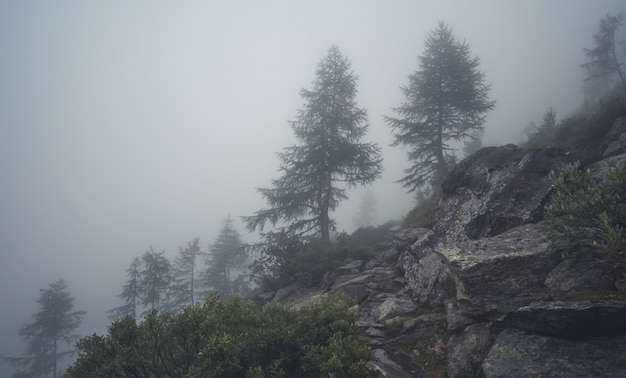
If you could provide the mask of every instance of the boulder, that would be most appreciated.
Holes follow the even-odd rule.
[[[449,339],[447,348],[448,372],[448,377],[469,376],[478,376],[481,369],[482,362],[492,346],[494,339],[490,331],[489,323],[477,323],[471,325],[460,332],[452,334]]]
[[[622,335],[584,340],[571,340],[539,335],[513,329],[504,329],[497,337],[493,346],[488,353],[482,364],[483,375],[487,378],[546,377],[626,377],[626,336]]]
[[[455,284],[450,275],[445,257],[435,251],[428,238],[423,238],[402,254],[398,260],[399,270],[403,271],[407,289],[410,289],[412,297],[417,302],[432,307],[442,307],[445,300],[456,294]]]
[[[604,142],[600,147],[603,151],[602,157],[605,159],[617,155],[626,153],[626,117],[619,117],[614,121],[612,126],[605,138]]]
[[[560,255],[552,248],[543,231],[541,223],[516,227],[496,236],[474,240],[466,239],[447,244],[420,245],[420,241],[413,246],[413,251],[405,253],[401,259],[407,285],[412,291],[415,301],[433,306],[443,306],[446,299],[453,298],[457,300],[463,315],[477,319],[490,320],[495,319],[505,312],[511,311],[535,301],[550,298],[545,283],[546,277],[560,261]]]
[[[439,242],[451,242],[466,237],[472,239],[497,235],[511,228],[541,220],[543,211],[551,189],[544,179],[548,173],[563,163],[570,160],[564,151],[557,149],[539,149],[523,150],[514,145],[509,145],[502,147],[485,147],[464,160],[456,166],[442,184],[443,196],[437,210],[436,224],[433,228],[437,234]]]
[[[399,296],[389,296],[379,305],[376,312],[377,320],[380,321],[394,315],[401,315],[410,314],[418,308],[416,306],[410,298]]]
[[[547,275],[545,283],[549,291],[552,298],[556,300],[566,300],[578,293],[605,291],[615,290],[615,279],[616,275],[611,264],[592,257],[581,256],[581,257],[565,259],[558,265]]]
[[[493,325],[494,329],[513,328],[539,334],[554,336],[571,339],[576,339],[605,336],[620,333],[626,333],[626,302],[614,300],[602,300],[604,301],[550,302],[535,302],[506,314]]]

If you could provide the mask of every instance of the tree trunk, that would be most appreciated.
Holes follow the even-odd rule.
[[[56,336],[53,340],[53,350],[52,354],[53,374],[53,378],[56,378],[57,376],[57,341]]]
[[[320,229],[320,233],[321,241],[324,246],[330,246],[330,222],[329,213],[331,190],[331,176],[330,172],[325,172],[323,179],[322,188],[319,205]]]

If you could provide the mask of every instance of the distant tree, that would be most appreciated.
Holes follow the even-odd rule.
[[[557,116],[555,111],[553,107],[549,106],[545,112],[543,116],[541,124],[540,123],[539,129],[544,132],[549,133],[553,132],[556,128],[557,122]]]
[[[399,117],[384,117],[394,132],[393,146],[407,146],[409,150],[408,157],[412,165],[404,171],[406,175],[398,181],[411,192],[424,186],[437,187],[449,172],[455,161],[455,148],[450,142],[467,140],[476,132],[482,132],[486,113],[494,108],[495,102],[488,99],[489,86],[484,83],[485,74],[479,70],[479,57],[471,58],[469,47],[466,43],[457,41],[453,35],[452,30],[441,21],[436,29],[431,32],[425,41],[426,51],[419,57],[420,69],[408,76],[409,84],[401,88],[406,100],[400,107],[393,109]]]
[[[346,190],[351,187],[370,184],[379,177],[382,169],[380,149],[376,144],[359,142],[368,130],[366,110],[357,107],[356,99],[357,91],[356,87],[357,77],[351,70],[351,64],[340,52],[336,46],[332,46],[318,66],[312,90],[301,89],[300,94],[304,102],[295,121],[289,122],[297,138],[303,144],[284,148],[284,152],[278,154],[282,178],[272,181],[272,188],[257,188],[271,208],[257,211],[253,216],[243,217],[249,230],[263,229],[267,221],[275,227],[280,220],[284,222],[279,232],[268,233],[263,236],[267,239],[282,234],[295,236],[308,234],[319,235],[324,244],[330,244],[330,233],[334,228],[334,223],[329,215],[346,196]]]
[[[468,140],[466,140],[464,145],[463,150],[465,156],[469,156],[473,154],[480,149],[483,148],[482,136],[482,132],[478,131],[474,131],[470,136]]]
[[[539,126],[534,122],[530,122],[524,129],[524,133],[525,133],[527,138],[530,139],[534,137],[539,131]]]
[[[45,377],[51,375],[55,378],[59,375],[58,363],[65,357],[73,353],[73,349],[60,350],[62,344],[70,345],[77,340],[78,336],[72,333],[80,324],[85,311],[72,311],[74,306],[74,299],[71,295],[64,280],[60,279],[50,284],[48,290],[40,289],[40,297],[37,301],[41,308],[33,317],[33,322],[22,326],[19,331],[19,335],[26,341],[27,345],[24,357],[6,359],[12,364],[18,368],[18,372],[13,376],[18,377]]]
[[[179,253],[174,260],[173,269],[173,280],[171,286],[171,292],[172,296],[171,301],[176,310],[189,305],[194,305],[196,299],[195,295],[197,289],[195,272],[197,267],[197,261],[202,252],[199,245],[199,238],[196,238],[189,242],[185,248],[179,247]]]
[[[373,225],[373,214],[375,213],[377,204],[377,200],[371,190],[367,190],[362,198],[361,203],[357,216],[354,220],[355,226],[360,227],[365,227]]]
[[[615,76],[619,78],[622,84],[626,84],[623,71],[621,67],[622,66],[617,57],[615,35],[622,25],[625,19],[623,12],[613,16],[609,14],[599,22],[599,31],[593,36],[595,45],[592,49],[583,48],[584,55],[588,58],[588,62],[581,64],[588,72],[587,80],[607,80],[612,81]]]
[[[535,122],[531,122],[524,130],[528,139],[526,146],[530,148],[537,148],[549,146],[554,144],[554,135],[557,125],[557,116],[553,107],[549,106],[546,110],[540,123],[538,126]]]
[[[127,275],[127,280],[123,287],[122,292],[118,295],[124,302],[124,304],[109,311],[110,319],[117,320],[130,315],[135,320],[142,296],[143,285],[142,282],[142,263],[139,258],[135,257],[126,271]]]
[[[171,280],[171,265],[169,261],[165,256],[165,251],[157,252],[151,247],[142,257],[144,268],[141,275],[142,289],[142,304],[152,310],[158,310],[164,308],[169,302],[169,295],[168,291]]]
[[[234,227],[232,218],[229,215],[224,221],[223,227],[211,246],[209,248],[209,252],[206,259],[206,268],[203,278],[206,287],[211,291],[217,292],[226,297],[239,293],[234,284],[238,277],[233,275],[238,273],[242,273],[246,268],[245,264],[246,258],[245,247],[241,239],[240,235]]]

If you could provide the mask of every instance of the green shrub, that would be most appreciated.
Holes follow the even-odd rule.
[[[251,279],[264,290],[276,290],[293,283],[297,283],[306,287],[318,284],[326,272],[330,271],[342,265],[346,258],[357,260],[368,260],[374,257],[376,244],[388,237],[389,224],[376,227],[359,228],[351,234],[340,233],[330,246],[324,246],[318,238],[308,238],[286,237],[263,247],[258,258],[251,264]]]
[[[570,243],[569,248],[576,252],[590,250],[612,259],[623,255],[626,250],[626,236],[623,231],[626,221],[626,164],[609,164],[606,175],[601,179],[595,179],[589,169],[583,170],[578,162],[563,166],[558,174],[553,171],[547,179],[554,191],[549,205],[546,211],[546,217],[549,231],[557,237],[562,237]]]
[[[429,197],[422,199],[418,203],[407,215],[404,222],[404,227],[415,228],[423,227],[430,228],[434,225],[435,212],[440,196],[434,194]]]
[[[601,146],[607,133],[616,118],[626,115],[626,93],[622,93],[610,98],[599,104],[594,112],[586,114],[574,116],[562,121],[555,131],[554,136],[555,147],[564,149],[571,152],[575,158],[585,163],[595,162],[601,158]]]
[[[572,153],[574,158],[587,164],[599,160],[602,153],[602,145],[606,135],[616,118],[626,115],[626,93],[622,90],[606,99],[595,107],[594,111],[572,116],[561,121],[554,130],[540,130],[529,137],[527,141],[520,145],[524,148],[537,148],[554,147],[563,149]]]
[[[276,290],[293,283],[297,283],[307,287],[318,283],[326,272],[332,269],[337,263],[333,261],[335,257],[331,248],[324,246],[319,239],[309,238],[286,237],[266,246],[261,250],[259,258],[254,261],[251,266],[251,279],[263,289],[268,290]]]
[[[95,335],[81,339],[78,344],[80,354],[76,362],[67,371],[67,377],[311,377],[370,377],[374,375],[364,365],[373,357],[370,349],[359,341],[355,315],[348,310],[352,303],[346,296],[332,295],[313,305],[297,310],[272,302],[260,308],[250,301],[235,297],[225,302],[214,296],[209,297],[203,305],[187,307],[177,314],[152,312],[139,324],[129,317],[112,324],[106,336]]]

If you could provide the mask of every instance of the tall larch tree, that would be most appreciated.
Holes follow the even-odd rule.
[[[463,142],[482,132],[486,113],[494,108],[496,102],[490,100],[488,96],[490,86],[485,83],[485,74],[479,70],[479,57],[471,57],[468,43],[457,41],[450,28],[442,20],[436,29],[431,32],[425,42],[425,51],[419,58],[419,69],[408,76],[408,85],[401,87],[406,100],[402,105],[394,109],[398,117],[385,117],[393,132],[393,146],[403,146],[409,149],[408,156],[411,166],[405,170],[405,176],[398,182],[410,192],[425,189],[436,189],[456,162],[456,146],[451,142]]]
[[[173,267],[173,280],[171,286],[171,300],[173,307],[177,310],[183,307],[195,304],[196,299],[197,283],[196,272],[198,259],[203,253],[200,247],[199,238],[195,238],[189,242],[185,248],[179,247],[179,253],[174,260]]]
[[[165,251],[156,252],[152,246],[150,249],[143,254],[142,259],[144,268],[141,275],[142,289],[142,304],[152,310],[159,310],[164,308],[168,305],[169,299],[169,286],[171,282],[171,263],[165,256]]]
[[[268,222],[275,226],[279,225],[279,229],[262,235],[269,241],[280,235],[298,236],[307,235],[318,235],[326,246],[330,243],[330,233],[335,227],[330,215],[341,201],[348,198],[346,192],[349,187],[369,184],[379,178],[382,170],[380,149],[375,143],[361,143],[368,129],[367,112],[357,106],[357,76],[352,72],[349,60],[343,56],[337,46],[332,46],[318,66],[312,90],[302,89],[300,95],[304,103],[297,116],[290,124],[300,144],[284,148],[278,155],[282,177],[272,182],[272,187],[257,189],[269,206],[244,219],[249,230],[263,229]]]
[[[59,362],[65,357],[73,353],[73,349],[60,350],[64,345],[69,346],[78,340],[78,336],[73,333],[80,324],[85,311],[73,311],[74,305],[74,299],[68,290],[64,280],[60,279],[50,284],[48,289],[41,289],[39,298],[37,302],[41,309],[33,315],[33,321],[21,327],[18,334],[26,341],[27,345],[24,357],[14,358],[8,358],[9,362],[19,369],[15,376],[39,377],[46,377],[51,375],[55,378],[60,374],[58,367]]]
[[[626,84],[626,80],[623,73],[622,64],[617,57],[615,36],[626,18],[624,14],[621,12],[614,16],[609,14],[599,22],[599,31],[593,36],[595,45],[592,49],[584,48],[583,51],[589,61],[581,65],[586,69],[588,73],[586,80],[593,81],[598,81],[608,86],[617,76],[622,84]]]
[[[234,284],[237,277],[233,277],[233,274],[246,272],[246,253],[245,246],[238,231],[235,229],[232,218],[229,215],[224,221],[223,226],[213,243],[209,248],[209,252],[206,256],[206,269],[203,276],[203,281],[205,285],[210,292],[216,292],[226,297],[229,297],[235,294],[239,294],[237,289]]]
[[[139,258],[135,257],[126,271],[127,277],[127,282],[123,285],[122,292],[117,296],[124,301],[124,304],[109,311],[110,318],[113,320],[118,320],[127,316],[137,319],[137,311],[140,307],[143,287],[142,282],[142,262]]]

